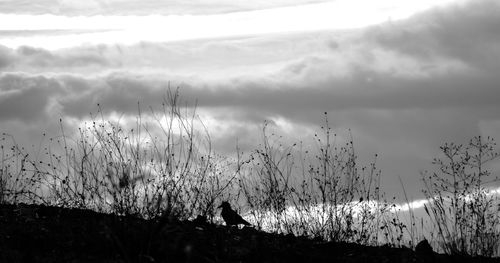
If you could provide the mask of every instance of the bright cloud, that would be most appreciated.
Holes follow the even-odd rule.
[[[398,10],[403,13],[413,12],[444,3],[450,2],[450,0],[431,1],[427,0],[423,1],[409,0],[400,1],[390,0],[365,1],[359,0],[352,1],[344,0],[331,1],[325,0],[278,0],[256,1],[232,0],[197,0],[187,1],[169,0],[165,1],[153,0],[89,0],[84,2],[75,0],[43,0],[35,2],[27,0],[2,0],[0,4],[1,13],[42,14],[68,15],[72,16],[83,15],[138,15],[151,14],[166,15],[179,14],[183,15],[188,14],[213,14],[243,11],[259,10],[285,7],[302,6],[307,4],[322,3],[335,3],[338,7],[353,6],[361,6],[373,9],[393,10]]]
[[[0,30],[9,31],[36,30],[88,30],[89,33],[81,34],[21,36],[17,37],[10,35],[6,38],[0,35],[3,45],[11,47],[18,47],[29,43],[33,46],[49,49],[65,48],[85,44],[89,45],[106,44],[133,44],[143,41],[161,42],[182,40],[266,34],[282,32],[342,29],[359,28],[391,20],[404,19],[417,12],[447,3],[451,0],[436,1],[373,1],[368,4],[364,1],[344,1],[337,1],[250,11],[208,15],[180,15],[118,16],[114,15],[80,16],[72,17],[49,14],[37,15],[0,14],[0,19],[5,22],[0,25]]]

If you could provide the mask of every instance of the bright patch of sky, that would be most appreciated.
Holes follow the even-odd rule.
[[[0,39],[3,45],[10,47],[16,47],[27,45],[49,49],[65,48],[85,44],[132,44],[143,41],[158,42],[163,42],[193,39],[227,37],[276,33],[282,32],[326,30],[338,30],[360,28],[379,23],[407,18],[418,12],[455,1],[451,0],[429,1],[421,1],[409,0],[405,1],[385,0],[376,1],[346,0],[339,1],[232,13],[208,15],[176,15],[162,16],[158,15],[144,16],[79,16],[73,17],[53,15],[29,15],[1,14]],[[24,31],[27,30],[71,30],[66,34],[25,36],[26,32],[18,37],[10,33],[3,37],[1,31]],[[74,30],[86,30],[86,33],[75,33]],[[91,34],[87,30],[96,30]]]

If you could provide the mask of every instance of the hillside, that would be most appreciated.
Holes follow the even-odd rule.
[[[186,221],[182,222],[173,220],[160,222],[156,221],[102,214],[86,210],[27,205],[0,205],[0,262],[336,262],[499,262],[494,259],[455,257],[436,254],[416,253],[407,248],[371,247],[354,244],[325,242],[306,238],[265,233],[249,228],[239,229],[205,223],[201,221]]]

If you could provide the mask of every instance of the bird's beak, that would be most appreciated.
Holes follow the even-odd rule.
[[[218,208],[222,208],[222,205],[221,205],[219,206],[218,207]]]

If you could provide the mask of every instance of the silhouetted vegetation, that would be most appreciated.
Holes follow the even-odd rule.
[[[196,113],[196,108],[181,107],[178,91],[168,91],[159,110],[151,108],[145,115],[138,104],[138,113],[134,121],[117,118],[110,120],[98,104],[98,112],[76,130],[67,131],[61,119],[60,136],[54,137],[45,136],[38,147],[27,149],[17,144],[13,136],[3,134],[1,149],[0,186],[0,204],[28,204],[90,210],[112,216],[116,220],[120,217],[147,222],[140,226],[128,222],[126,227],[148,228],[140,238],[146,247],[134,254],[158,259],[167,257],[152,254],[151,244],[159,246],[158,231],[183,231],[163,229],[175,222],[197,219],[197,225],[185,230],[192,234],[200,223],[216,237],[201,235],[203,239],[217,239],[213,249],[220,249],[222,230],[224,238],[232,238],[230,234],[241,235],[231,229],[220,230],[212,224],[221,224],[219,204],[227,200],[255,227],[255,231],[264,230],[271,233],[312,238],[319,242],[346,242],[364,245],[414,248],[416,240],[425,234],[416,232],[414,224],[418,219],[412,218],[410,227],[399,219],[396,203],[387,201],[381,190],[381,171],[377,168],[375,160],[367,165],[360,165],[351,134],[339,136],[330,127],[325,112],[325,124],[314,137],[312,146],[301,142],[290,143],[270,131],[267,123],[263,126],[261,143],[251,152],[242,154],[237,147],[235,157],[223,157],[212,150],[210,135]],[[427,238],[445,253],[492,257],[499,255],[500,230],[497,194],[492,194],[486,186],[493,180],[486,163],[499,157],[492,138],[475,137],[465,146],[450,143],[442,145],[443,156],[436,159],[437,171],[422,174],[426,184],[425,195],[430,201],[425,207],[430,223],[436,228]],[[121,260],[138,261],[127,254],[126,239],[138,235],[134,229],[122,235],[112,231],[107,233],[114,243]],[[42,216],[24,216],[29,210],[17,214],[27,220],[39,220]],[[278,236],[243,235],[243,238],[283,238]],[[226,252],[212,252],[210,259],[224,257]],[[101,219],[100,226],[117,225]],[[189,242],[176,240],[184,250]],[[248,245],[256,249],[252,240]]]
[[[480,136],[471,139],[469,143],[465,145],[450,143],[443,144],[440,148],[442,156],[434,159],[433,164],[439,168],[433,173],[426,172],[423,177],[426,184],[425,195],[431,202],[425,206],[425,211],[432,221],[434,228],[432,232],[439,241],[440,246],[446,253],[458,254],[492,256],[500,254],[500,217],[499,212],[500,204],[499,193],[492,194],[486,186],[499,180],[493,177],[487,167],[488,162],[498,158],[500,154],[494,150],[496,145],[492,138],[484,138]]]

